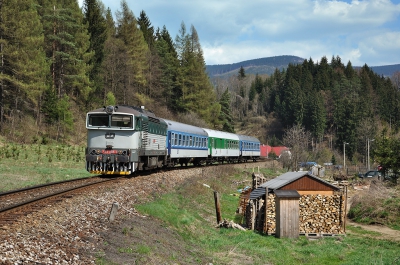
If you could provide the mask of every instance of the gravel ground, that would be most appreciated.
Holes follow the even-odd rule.
[[[169,240],[165,239],[166,250],[175,248],[180,242],[179,236],[172,231],[165,230],[164,226],[155,222],[149,217],[144,217],[137,213],[134,207],[135,203],[143,202],[161,193],[167,192],[188,178],[201,176],[203,168],[164,172],[122,180],[118,183],[94,190],[87,194],[73,197],[29,215],[18,222],[0,230],[0,264],[95,264],[95,260],[106,253],[117,259],[133,249],[121,243],[121,239],[117,239],[112,235],[127,223],[145,228],[134,233],[143,233],[154,230],[161,232],[167,232],[166,236]],[[111,207],[115,201],[120,205],[116,219],[111,224],[108,220]],[[189,259],[196,250],[185,245],[175,253],[183,252],[184,259]],[[116,264],[132,264],[138,258],[131,254],[130,260],[115,260]],[[160,262],[156,257],[151,261],[142,261],[142,264],[156,264]],[[265,162],[251,164],[252,167],[265,166]],[[158,243],[164,239],[157,238],[153,240]],[[151,227],[145,226],[153,223]],[[246,167],[243,163],[240,167]],[[188,260],[187,264],[192,262]]]

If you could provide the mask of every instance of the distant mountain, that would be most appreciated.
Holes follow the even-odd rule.
[[[277,67],[279,70],[286,69],[290,63],[295,64],[303,63],[304,59],[296,56],[283,55],[281,56],[269,57],[250,60],[244,61],[237,63],[232,64],[212,65],[206,65],[206,70],[210,77],[222,77],[220,78],[228,77],[232,75],[237,75],[240,67],[244,68],[246,74],[265,74],[272,75]]]
[[[206,70],[210,78],[227,78],[233,75],[237,75],[240,67],[244,68],[246,74],[255,74],[264,75],[262,74],[272,75],[277,67],[281,71],[282,69],[286,69],[289,64],[301,64],[305,59],[295,56],[285,55],[281,55],[283,56],[278,56],[262,58],[244,61],[237,63],[232,64],[210,65],[206,65]],[[396,65],[376,66],[369,66],[373,71],[378,74],[387,77],[391,77],[396,71],[400,71],[400,64],[394,64]],[[354,69],[359,69],[361,66],[355,66]]]
[[[376,74],[385,76],[386,77],[392,77],[392,75],[396,72],[400,72],[400,64],[393,64],[395,65],[377,66],[370,66],[368,67],[376,73]]]

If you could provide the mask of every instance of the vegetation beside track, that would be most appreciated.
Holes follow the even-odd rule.
[[[217,264],[226,264],[243,260],[250,264],[284,264],[394,264],[400,260],[400,256],[397,251],[400,246],[398,242],[378,239],[376,234],[353,226],[347,226],[348,236],[325,238],[320,240],[310,241],[304,237],[295,240],[287,239],[277,239],[272,236],[265,236],[250,231],[246,232],[228,229],[215,229],[216,221],[213,194],[213,190],[219,191],[221,195],[221,205],[222,217],[237,223],[241,222],[240,217],[235,214],[238,203],[238,191],[251,183],[251,169],[230,171],[215,166],[215,174],[204,176],[201,180],[193,179],[169,194],[159,196],[151,203],[134,206],[142,213],[153,216],[164,222],[178,232],[184,242],[194,244]],[[0,165],[2,169],[0,173],[0,192],[50,182],[91,176],[84,168],[84,147],[52,144],[15,144],[3,142],[0,146]],[[368,224],[378,223],[387,225],[398,230],[400,221],[398,214],[400,209],[399,190],[395,185],[376,192],[367,192],[360,194],[350,210],[352,220]],[[263,174],[272,178],[280,174],[276,169],[261,169]],[[149,243],[148,250],[141,255],[153,255],[155,251]],[[208,188],[202,184],[208,185],[212,188]]]
[[[89,177],[90,175],[85,169],[84,146],[76,146],[49,144],[18,144],[2,142],[0,146],[0,192],[52,182],[78,178]]]
[[[238,190],[244,187],[251,179],[251,173],[244,170],[229,170],[216,167],[213,174],[205,176],[201,179],[192,178],[173,192],[158,196],[151,202],[134,206],[141,214],[150,215],[179,234],[182,240],[182,245],[188,244],[195,245],[198,250],[214,264],[394,264],[400,260],[400,255],[398,251],[400,245],[399,241],[377,239],[378,233],[364,230],[358,227],[347,226],[348,235],[344,236],[326,237],[316,240],[310,240],[302,235],[297,239],[278,239],[273,236],[266,236],[255,232],[221,228],[216,228],[216,217],[214,205],[213,190],[220,192],[222,218],[240,223],[240,218],[235,212],[238,205]],[[146,253],[142,254],[141,260],[150,260],[159,253],[154,245],[142,237],[141,242],[148,247]],[[278,173],[272,170],[261,169],[264,174],[272,178]],[[107,255],[98,260],[98,264],[113,264],[111,260],[107,260]],[[119,232],[121,233],[134,227],[125,227]],[[170,260],[171,256],[164,256],[165,261]]]

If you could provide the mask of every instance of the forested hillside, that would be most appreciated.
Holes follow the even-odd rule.
[[[301,64],[305,59],[296,56],[284,55],[279,56],[269,57],[249,60],[231,64],[211,65],[206,65],[207,72],[212,80],[216,78],[228,78],[233,75],[237,75],[236,74],[242,66],[247,74],[255,74],[264,75],[262,74],[272,75],[276,69],[282,70],[287,68],[289,64]],[[378,74],[387,77],[392,77],[395,72],[400,71],[400,64],[395,64],[393,65],[371,66],[370,67],[373,71]],[[360,69],[362,66],[352,66],[356,69]]]
[[[256,74],[256,73],[269,75],[274,73],[275,69],[281,70],[286,69],[289,64],[295,64],[302,63],[305,59],[295,56],[284,55],[282,56],[278,56],[262,58],[243,61],[238,63],[217,65],[206,65],[206,69],[210,77],[228,77],[236,74],[241,67],[243,67],[247,74]]]
[[[354,69],[349,61],[345,66],[338,55],[329,61],[326,57],[306,60],[292,56],[277,56],[270,59],[282,67],[275,68],[271,74],[253,74],[242,67],[233,75],[227,78],[216,79],[211,82],[208,76],[198,33],[193,25],[188,30],[183,22],[178,36],[170,36],[166,27],[155,29],[145,11],[134,15],[124,0],[115,16],[99,0],[84,0],[83,9],[79,8],[76,0],[51,1],[47,0],[2,0],[0,5],[0,134],[9,140],[27,143],[52,140],[67,143],[85,143],[85,114],[88,110],[111,104],[143,105],[159,116],[206,127],[257,136],[263,143],[281,144],[285,130],[294,126],[299,126],[312,136],[305,146],[313,148],[318,144],[324,144],[332,150],[339,150],[344,142],[349,142],[347,153],[355,160],[365,155],[365,141],[377,136],[385,127],[396,133],[400,127],[399,72],[387,79],[375,73],[366,65],[359,69]],[[249,59],[248,64],[262,67],[264,62]],[[238,65],[227,65],[223,71],[229,71]]]

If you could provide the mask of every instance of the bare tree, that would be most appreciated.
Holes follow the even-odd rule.
[[[392,76],[391,79],[396,88],[400,90],[400,71],[396,71]]]
[[[311,137],[310,133],[304,129],[301,125],[294,125],[293,127],[286,130],[284,135],[283,140],[284,145],[290,149],[291,157],[290,164],[287,166],[293,170],[298,170],[300,162],[307,159],[308,149],[309,144]]]

